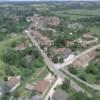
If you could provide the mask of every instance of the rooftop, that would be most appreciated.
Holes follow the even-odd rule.
[[[68,99],[67,94],[67,93],[60,89],[59,89],[57,90],[56,90],[52,98],[52,100],[67,100]]]
[[[49,82],[45,80],[44,80],[37,82],[38,83],[34,86],[33,90],[42,94],[47,88],[49,84]]]

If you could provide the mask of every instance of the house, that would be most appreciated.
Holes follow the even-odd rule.
[[[27,17],[26,19],[28,23],[32,21],[32,18],[31,17]]]
[[[40,45],[48,47],[51,46],[51,41],[48,37],[44,36],[41,36],[40,41]]]
[[[26,97],[21,96],[17,98],[19,99],[17,100],[29,100],[25,98]]]
[[[18,44],[15,48],[16,51],[21,51],[26,49],[26,44],[24,43],[20,43],[22,44]]]
[[[90,51],[92,52],[88,52],[88,53],[83,55],[79,58],[74,61],[73,64],[75,66],[82,67],[86,67],[90,61],[94,59],[96,56],[96,51]]]
[[[37,83],[34,87],[33,90],[37,93],[42,95],[43,94],[44,94],[49,85],[49,82],[45,80],[42,80],[38,82]]]
[[[77,22],[73,23],[69,23],[68,25],[68,28],[75,29],[81,29],[82,28],[82,24]]]
[[[70,47],[70,46],[74,45],[74,42],[72,41],[67,40],[66,42],[66,46]]]
[[[9,86],[9,92],[13,92],[18,86],[20,86],[21,77],[19,76],[12,76],[14,77],[9,77],[7,82],[6,85],[8,88]]]
[[[32,97],[31,96],[30,100],[41,100],[41,97],[38,95],[36,95]]]
[[[1,100],[2,96],[3,98],[4,92],[2,86],[0,86],[0,100]]]
[[[89,41],[90,40],[94,40],[95,37],[90,34],[92,33],[85,33],[87,34],[83,34],[83,38]]]
[[[68,97],[66,92],[60,89],[57,89],[53,95],[52,100],[68,100]]]
[[[56,48],[58,49],[54,49],[54,53],[57,55],[58,55],[62,58],[64,59],[68,57],[72,52],[72,50],[68,48]]]
[[[32,35],[37,42],[42,46],[46,46],[47,47],[51,46],[51,40],[46,36],[41,35],[38,31],[34,30],[32,33]]]
[[[68,48],[67,48],[61,53],[61,57],[64,59],[66,59],[68,56],[69,58],[69,56],[72,52],[72,50]]]

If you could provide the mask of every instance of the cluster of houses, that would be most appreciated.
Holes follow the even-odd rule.
[[[91,34],[92,33],[86,33],[84,34],[82,35],[84,36],[77,38],[79,39],[74,40],[74,42],[80,44],[82,46],[86,46],[84,47],[92,45],[97,43],[99,39]]]
[[[46,16],[33,16],[31,17],[27,17],[27,22],[32,22],[33,23],[33,27],[37,28],[35,29],[40,29],[49,25],[54,26],[58,26],[60,23],[60,19],[59,18],[54,16],[55,17],[52,17],[48,16],[50,17]]]
[[[50,47],[51,45],[51,40],[47,37],[42,35],[42,33],[41,35],[39,31],[33,30],[35,31],[31,31],[33,32],[31,33],[35,40],[39,43],[42,48],[42,46],[46,47]]]

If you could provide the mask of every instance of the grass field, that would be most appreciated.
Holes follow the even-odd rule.
[[[86,15],[100,15],[100,9],[92,10],[94,9],[75,9],[71,10],[67,10],[64,12],[69,13],[75,14]]]
[[[95,16],[100,15],[100,9],[92,10],[94,9],[90,10],[92,9],[75,9],[69,10],[65,9],[67,10],[53,12],[56,16],[63,17],[68,17],[71,19],[69,20],[74,20],[87,17]]]

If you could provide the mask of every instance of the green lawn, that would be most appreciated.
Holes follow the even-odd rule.
[[[67,10],[64,12],[69,13],[75,14],[86,15],[100,15],[100,9],[92,10],[94,9],[90,10],[92,9],[73,9],[71,10]]]
[[[96,79],[96,75],[86,73],[83,69],[79,69],[78,74],[77,76],[84,75],[85,77],[87,82],[93,84],[95,83]]]
[[[87,17],[90,17],[96,15],[100,15],[100,9],[92,10],[94,9],[90,10],[92,9],[74,9],[70,10],[66,10],[53,12],[54,15],[61,17],[68,17],[71,19],[69,20],[74,20]],[[91,15],[92,16],[90,16],[90,15]]]
[[[53,14],[59,17],[64,17],[65,18],[69,17],[71,19],[69,20],[74,20],[87,17],[88,16],[82,15],[69,14],[62,12],[55,12],[57,13],[54,12]]]

